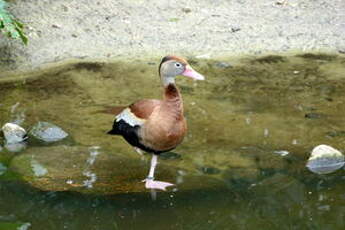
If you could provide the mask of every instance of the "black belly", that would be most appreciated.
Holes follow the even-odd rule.
[[[138,125],[132,126],[127,123],[123,120],[118,121],[118,123],[115,119],[112,130],[109,131],[108,134],[113,135],[120,135],[131,145],[135,147],[137,147],[146,152],[155,154],[159,155],[161,153],[170,151],[174,149],[174,148],[167,150],[161,151],[150,148],[140,143],[140,137],[138,136],[138,132],[140,128],[140,126]]]

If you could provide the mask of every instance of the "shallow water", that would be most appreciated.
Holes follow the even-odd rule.
[[[15,120],[28,130],[38,121],[46,121],[56,124],[71,135],[66,140],[52,144],[47,144],[30,139],[24,151],[13,153],[7,150],[0,138],[0,228],[16,229],[17,225],[31,223],[29,229],[300,229],[343,229],[345,225],[345,172],[344,168],[330,175],[316,175],[306,169],[305,164],[313,147],[320,144],[327,144],[343,151],[345,140],[344,116],[345,108],[345,57],[322,54],[303,54],[293,56],[268,56],[236,60],[191,60],[192,66],[207,77],[205,82],[196,82],[180,77],[177,82],[183,96],[189,128],[188,136],[174,152],[161,157],[156,177],[177,180],[177,190],[157,194],[157,200],[153,201],[149,191],[143,190],[140,180],[144,178],[148,169],[150,155],[139,156],[120,138],[104,135],[112,125],[113,115],[103,112],[110,106],[126,105],[140,98],[160,98],[161,92],[157,72],[158,62],[113,63],[93,62],[69,63],[39,72],[28,73],[19,81],[0,82],[0,125]],[[114,182],[123,180],[123,184]]]

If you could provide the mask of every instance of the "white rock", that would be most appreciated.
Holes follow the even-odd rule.
[[[318,145],[313,149],[310,157],[309,160],[317,159],[318,158],[327,156],[328,157],[336,157],[343,156],[343,154],[338,150],[330,146],[326,145]]]
[[[2,128],[4,135],[7,144],[19,143],[24,141],[27,137],[26,138],[26,133],[25,129],[16,124],[12,123],[6,123]]]
[[[313,149],[310,157],[308,160],[306,167],[311,171],[318,174],[326,174],[331,173],[339,169],[344,166],[345,162],[345,158],[343,154],[338,150],[330,146],[326,145],[319,145]]]

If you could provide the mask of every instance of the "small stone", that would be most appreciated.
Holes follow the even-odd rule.
[[[212,175],[219,174],[220,172],[220,170],[216,168],[207,166],[204,166],[200,168],[200,171],[205,174]]]
[[[61,28],[61,26],[57,24],[53,24],[52,27],[55,28]]]
[[[310,157],[307,162],[306,167],[311,171],[318,174],[326,174],[331,173],[339,169],[344,166],[345,162],[345,158],[343,154],[338,150],[333,148],[333,147],[326,145],[319,145],[313,149]]]
[[[231,68],[232,66],[230,63],[226,62],[216,62],[215,65],[216,67],[221,68]]]
[[[274,153],[280,155],[281,156],[285,156],[289,154],[289,152],[285,150],[277,150],[279,151],[274,151]]]
[[[287,0],[278,0],[277,2],[276,0],[276,5],[287,5]]]
[[[323,115],[319,113],[307,113],[306,115],[305,113],[305,118],[310,119],[319,119],[323,117]]]
[[[16,124],[12,123],[6,123],[2,128],[4,135],[7,144],[10,144],[22,142],[27,138],[25,129]]]
[[[46,142],[54,142],[59,141],[67,137],[68,135],[66,132],[59,127],[53,124],[46,122],[39,122],[30,130],[30,134],[38,139],[42,140]]]
[[[186,13],[190,13],[191,11],[191,9],[189,8],[182,8],[182,12]]]
[[[236,32],[240,31],[242,29],[238,27],[231,27],[231,32],[235,33]]]

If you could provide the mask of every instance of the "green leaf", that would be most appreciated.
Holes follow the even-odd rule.
[[[0,0],[0,32],[1,32],[11,38],[16,39],[21,39],[22,41],[25,45],[28,43],[28,39],[24,32],[24,28],[23,24],[14,18],[6,9],[6,4],[4,0]]]
[[[170,17],[169,22],[176,22],[180,20],[179,18],[171,18]]]
[[[17,33],[18,31],[19,36],[24,44],[27,45],[28,41],[28,39],[26,35],[25,35],[21,29],[17,29]]]
[[[18,21],[16,20],[14,20],[15,25],[21,29],[25,28],[24,27],[24,25]]]

